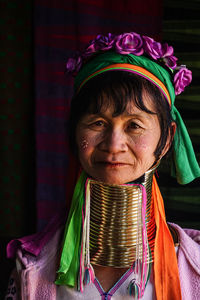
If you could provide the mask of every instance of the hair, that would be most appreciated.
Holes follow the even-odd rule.
[[[170,111],[170,106],[164,96],[156,86],[149,81],[142,77],[129,72],[121,71],[109,71],[101,74],[89,80],[72,99],[70,112],[69,125],[69,141],[72,152],[73,150],[77,155],[76,132],[76,128],[78,123],[85,114],[89,113],[96,114],[102,111],[102,109],[106,110],[109,106],[114,105],[113,118],[123,113],[130,102],[134,102],[139,109],[150,114],[157,114],[161,130],[161,136],[154,154],[157,161],[158,160],[166,144],[169,133],[170,135],[170,145],[172,144],[173,136],[172,118]],[[148,94],[153,101],[154,107],[154,111],[150,111],[145,105],[143,99],[144,91]]]

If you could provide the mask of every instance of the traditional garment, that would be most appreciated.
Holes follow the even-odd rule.
[[[136,280],[133,272],[130,268],[116,283],[108,292],[105,292],[96,277],[93,284],[87,286],[83,294],[71,288],[64,286],[57,286],[56,300],[66,300],[64,299],[73,300],[86,300],[84,299],[91,300],[121,300],[122,298],[125,300],[133,300],[133,296],[128,294],[127,291],[129,284],[130,280]],[[153,272],[152,270],[150,278],[146,286],[144,294],[141,299],[144,300],[156,300],[155,290],[154,285],[154,281]]]
[[[60,216],[56,216],[44,231],[38,234],[11,241],[8,246],[8,256],[11,258],[17,257],[17,270],[15,269],[11,275],[9,282],[8,292],[5,298],[10,297],[10,299],[17,300],[23,299],[24,300],[65,300],[57,298],[58,296],[62,296],[62,291],[58,292],[58,288],[55,284],[56,273],[59,263],[65,220]],[[177,231],[179,239],[179,246],[177,252],[177,256],[178,262],[182,296],[182,300],[200,300],[200,231],[189,229],[183,230],[178,225],[172,224],[170,225]],[[98,291],[96,286],[92,286],[91,291],[95,291],[90,300],[102,300],[102,297]],[[76,291],[76,289],[70,289],[72,295],[76,296],[80,294],[80,299],[85,299],[89,300],[86,295]],[[131,299],[126,297],[131,297],[127,295],[121,295],[116,298],[114,293],[110,300]],[[147,293],[154,293],[151,286],[152,282],[150,278],[150,284],[147,288],[151,290]],[[122,284],[122,288],[118,292],[125,292],[125,288]],[[65,299],[71,300],[69,297]],[[87,293],[87,288],[84,292]],[[149,298],[152,300],[155,298]],[[77,300],[78,298],[73,298]],[[173,298],[168,299],[173,300]]]
[[[152,201],[154,205],[155,220],[157,229],[156,231],[154,257],[154,266],[156,293],[158,299],[181,299],[181,293],[176,256],[174,249],[172,237],[165,220],[164,204],[155,177],[153,177],[152,192]],[[76,286],[79,290],[79,284],[78,277],[80,265],[80,252],[82,231],[83,225],[81,228],[82,220],[82,207],[83,207],[85,191],[84,192],[86,176],[84,172],[80,177],[75,188],[74,194],[70,211],[65,230],[63,246],[61,257],[60,266],[58,270],[58,275],[56,283],[60,285],[67,285],[72,287]],[[89,283],[94,280],[91,278]],[[173,289],[175,285],[177,289]],[[143,295],[143,291],[140,297]]]

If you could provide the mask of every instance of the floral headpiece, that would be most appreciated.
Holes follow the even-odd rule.
[[[174,104],[175,96],[183,92],[185,87],[189,85],[192,79],[192,72],[183,65],[177,66],[177,58],[175,57],[173,48],[166,43],[162,44],[149,37],[132,32],[118,35],[114,35],[110,33],[106,35],[99,35],[91,41],[84,51],[77,53],[73,58],[69,58],[66,64],[66,68],[67,72],[76,75],[74,83],[74,90],[76,94],[87,81],[103,72],[118,70],[132,72],[145,78],[157,86],[163,94],[170,105],[172,119],[176,122],[177,128],[173,142],[173,158],[171,166],[171,174],[176,177],[178,182],[185,185],[200,176],[200,170],[189,135],[180,114]],[[122,67],[117,66],[121,63]],[[142,71],[137,70],[141,67]],[[128,69],[125,68],[128,63]],[[150,72],[148,75],[146,71]]]
[[[173,82],[175,93],[175,95],[178,95],[184,91],[185,87],[191,83],[192,79],[192,72],[183,65],[177,66],[177,59],[174,55],[174,49],[166,43],[162,44],[160,42],[156,42],[153,38],[145,36],[132,32],[118,35],[114,35],[110,33],[107,35],[99,35],[94,39],[88,45],[83,52],[76,53],[76,54],[73,58],[69,58],[66,64],[66,68],[67,72],[76,75],[80,69],[82,65],[88,61],[91,57],[99,53],[107,51],[112,50],[120,54],[132,54],[136,56],[146,56],[151,59],[162,65],[163,67],[167,67],[169,71],[173,77]]]

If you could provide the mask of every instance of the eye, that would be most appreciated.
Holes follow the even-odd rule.
[[[105,128],[106,126],[106,122],[103,120],[95,120],[97,121],[93,121],[93,122],[89,124],[89,127],[94,130],[101,130]]]
[[[92,124],[98,127],[106,126],[105,125],[105,124],[102,120],[98,120],[96,121]]]
[[[128,129],[134,130],[142,128],[141,127],[141,126],[135,122],[133,121],[131,121],[128,125]]]

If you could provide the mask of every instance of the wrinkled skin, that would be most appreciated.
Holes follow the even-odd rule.
[[[156,114],[150,114],[137,108],[133,102],[127,106],[125,113],[113,118],[113,106],[106,109],[102,109],[101,113],[97,114],[86,114],[79,122],[77,127],[76,140],[78,145],[80,162],[84,170],[93,178],[97,180],[112,184],[122,184],[133,181],[143,175],[155,163],[155,157],[154,153],[160,138],[161,132],[158,118]],[[153,103],[147,94],[144,101],[149,110],[154,111]],[[162,154],[168,150],[167,144]]]

